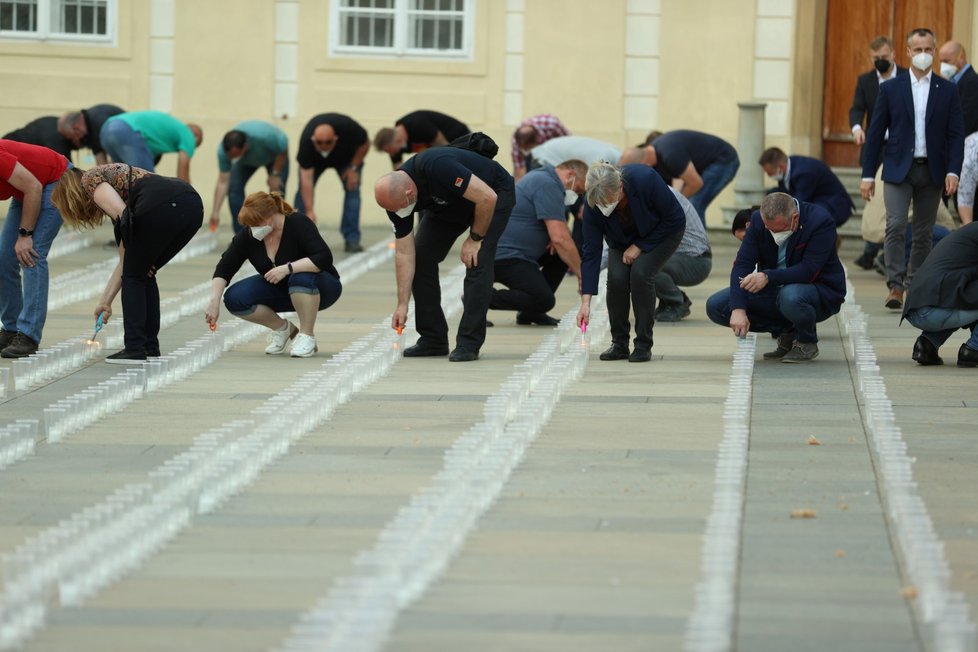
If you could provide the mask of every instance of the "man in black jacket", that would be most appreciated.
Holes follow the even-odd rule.
[[[937,245],[926,259],[914,277],[902,316],[924,332],[916,339],[911,358],[921,365],[942,365],[943,361],[938,354],[938,349],[959,328],[970,329],[970,339],[959,347],[957,363],[959,367],[978,367],[978,223],[970,223],[951,233]]]
[[[961,103],[965,130],[965,136],[978,131],[978,75],[968,61],[965,50],[961,43],[954,41],[949,41],[942,45],[938,53],[940,64],[941,75],[956,84]]]

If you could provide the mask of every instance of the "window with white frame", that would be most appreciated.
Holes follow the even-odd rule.
[[[0,36],[30,40],[61,40],[105,42],[114,40],[116,0],[0,0]]]
[[[330,53],[336,55],[355,55],[430,58],[470,58],[472,50],[472,25],[476,0],[339,0],[331,3]]]

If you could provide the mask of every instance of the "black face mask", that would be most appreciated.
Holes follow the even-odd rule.
[[[886,73],[890,69],[891,63],[889,60],[884,59],[874,60],[874,66],[877,71],[882,74]]]

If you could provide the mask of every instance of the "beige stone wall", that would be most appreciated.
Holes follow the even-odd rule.
[[[303,124],[314,114],[334,110],[356,117],[372,134],[404,113],[423,107],[442,110],[493,136],[502,144],[499,160],[509,167],[508,135],[520,118],[542,112],[557,113],[576,134],[596,137],[621,146],[635,144],[651,129],[697,128],[737,143],[738,101],[767,101],[767,141],[801,153],[819,153],[825,8],[820,0],[477,0],[474,53],[471,61],[424,61],[329,57],[329,0],[118,0],[118,40],[112,47],[0,41],[0,130],[17,128],[35,117],[109,101],[133,110],[157,108],[205,127],[205,143],[192,164],[192,181],[209,205],[216,176],[215,150],[224,132],[243,119],[264,119],[276,123],[290,135],[293,156]],[[370,188],[375,178],[390,169],[386,158],[373,151],[366,160],[363,221],[382,221],[385,216],[373,207]],[[317,187],[317,212],[334,226],[341,206],[340,186],[331,173]],[[955,13],[974,52],[972,1],[959,0]],[[734,202],[729,188],[710,209],[709,223],[721,224],[719,207]],[[175,156],[165,156],[160,172],[175,173]],[[295,192],[297,176],[293,159],[289,195]],[[264,187],[260,173],[249,188]]]

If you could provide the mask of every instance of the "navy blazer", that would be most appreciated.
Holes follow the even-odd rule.
[[[909,173],[914,159],[914,109],[910,75],[902,75],[881,85],[865,145],[868,154],[863,161],[863,178],[875,178],[875,169],[866,163],[876,159],[883,144],[884,133],[889,128],[889,137],[883,152],[883,181],[890,183],[902,183]],[[925,134],[927,150],[927,165],[934,184],[943,188],[947,173],[961,174],[964,151],[964,128],[959,94],[954,84],[932,73],[925,117]]]
[[[965,137],[978,130],[978,75],[973,66],[969,66],[961,75],[956,83],[961,103]]]
[[[824,162],[815,158],[803,156],[789,156],[789,175],[786,186],[784,181],[778,181],[778,190],[789,194],[800,201],[816,204],[826,209],[835,221],[836,226],[840,226],[848,220],[852,213],[854,206],[850,196],[840,180]]]
[[[880,81],[875,68],[858,77],[852,105],[849,112],[849,126],[862,125],[865,117],[865,125],[864,130],[868,131],[871,124],[875,105],[879,93]],[[896,76],[909,74],[908,69],[896,66]],[[864,147],[861,151],[860,165],[862,165],[866,150]],[[875,162],[876,169],[882,163],[878,158]]]
[[[683,209],[667,185],[655,170],[640,163],[622,166],[624,193],[628,200],[628,209],[632,215],[637,233],[632,236],[625,233],[614,213],[606,218],[600,211],[585,204],[583,222],[582,293],[593,295],[597,294],[602,252],[602,240],[606,239],[610,248],[623,250],[634,244],[644,252],[649,252],[671,233],[685,231],[686,219]]]
[[[836,229],[834,220],[822,207],[806,202],[799,202],[799,226],[787,242],[786,268],[778,269],[778,248],[769,232],[765,227],[759,211],[754,211],[743,241],[733,264],[730,280],[730,309],[746,309],[749,293],[740,287],[740,279],[757,269],[767,274],[770,289],[787,284],[813,284],[817,290],[823,307],[833,314],[838,312],[846,296],[845,273],[836,252]]]

